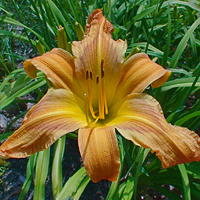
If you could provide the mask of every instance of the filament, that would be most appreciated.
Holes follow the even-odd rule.
[[[101,80],[102,95],[102,100],[104,105],[103,105],[106,116],[108,113],[107,101],[106,96],[105,85],[104,70],[103,66],[104,62],[103,58],[101,64],[101,76],[102,82]]]
[[[88,91],[88,95],[89,105],[89,109],[93,118],[96,119],[96,116],[93,109],[92,100],[92,76],[93,78],[91,70],[90,73],[87,69],[86,71],[86,78]]]
[[[100,119],[105,119],[105,115],[109,114],[108,113],[107,101],[106,97],[105,84],[105,77],[104,79],[105,74],[103,66],[104,62],[102,58],[101,65],[101,74],[100,79],[98,75],[97,74],[96,81],[98,92],[98,101],[99,115]]]
[[[88,105],[86,100],[85,103],[85,107],[86,119],[88,126],[90,125],[89,118],[88,109]]]
[[[93,79],[93,75],[92,71],[86,70],[86,79],[88,100],[88,104],[85,106],[87,111],[86,112],[86,119],[88,123],[88,125],[92,123],[89,123],[89,116],[88,109],[95,120],[92,124],[94,123],[94,124],[100,119],[105,119],[105,115],[109,114],[108,113],[108,108],[106,95],[105,82],[105,81],[104,60],[102,59],[101,61],[99,73],[100,74],[96,75],[96,79],[94,81]],[[98,109],[97,111],[94,111],[93,104],[93,88],[96,88],[97,90]],[[96,87],[95,85],[96,82]]]

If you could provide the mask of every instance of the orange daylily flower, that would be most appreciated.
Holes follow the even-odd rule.
[[[170,72],[154,62],[144,53],[137,53],[124,61],[124,56],[127,46],[126,42],[120,40],[114,41],[111,36],[113,28],[110,22],[106,20],[99,8],[90,14],[86,28],[86,35],[82,41],[76,41],[72,43],[72,50],[73,56],[68,52],[62,49],[56,48],[47,53],[32,59],[25,61],[24,66],[25,71],[30,77],[35,78],[37,69],[43,71],[48,79],[53,85],[39,102],[33,107],[28,112],[21,127],[16,131],[12,135],[0,148],[0,155],[18,158],[26,157],[36,152],[43,150],[47,148],[63,135],[78,129],[78,145],[82,159],[88,174],[93,182],[97,182],[103,179],[116,181],[118,176],[120,164],[120,158],[116,134],[116,130],[124,137],[137,145],[147,148],[151,148],[156,154],[161,161],[164,168],[183,163],[195,161],[200,161],[200,137],[195,133],[185,128],[174,126],[166,122],[159,104],[153,97],[142,93],[147,86],[151,84],[154,87],[159,87],[168,79]]]

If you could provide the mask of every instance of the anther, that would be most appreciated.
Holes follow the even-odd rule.
[[[102,58],[101,65],[101,78],[105,77],[104,76],[104,67],[103,69],[104,60]]]
[[[101,69],[103,69],[104,60],[102,58],[101,63]]]
[[[86,81],[89,77],[89,72],[90,71],[86,70]]]
[[[93,80],[93,74],[91,70],[90,73],[90,79]]]
[[[105,77],[104,76],[104,69],[101,69],[101,78]]]
[[[99,82],[99,76],[97,74],[96,79],[96,84],[100,83]]]

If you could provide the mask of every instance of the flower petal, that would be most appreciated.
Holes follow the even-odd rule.
[[[88,23],[86,26],[86,31],[87,35],[85,37],[82,41],[77,41],[72,43],[72,52],[75,57],[76,73],[78,80],[84,91],[87,95],[88,89],[88,82],[86,73],[91,74],[92,92],[93,101],[94,107],[98,107],[98,98],[97,77],[103,77],[105,81],[106,89],[105,87],[107,101],[108,105],[109,105],[113,98],[116,89],[121,77],[122,71],[122,64],[124,60],[124,55],[126,51],[127,46],[125,41],[120,40],[114,41],[111,37],[111,32],[113,32],[113,27],[109,21],[105,19],[100,8],[92,12],[88,19]]]
[[[152,83],[152,87],[159,87],[166,82],[171,73],[170,71],[165,69],[151,60],[146,53],[137,53],[129,58],[124,64],[122,79],[121,80],[115,96],[115,100],[118,100],[131,93],[138,93],[143,92],[146,87]]]
[[[79,129],[78,136],[78,143],[81,156],[83,160],[83,162],[88,174],[93,182],[97,182],[101,180],[107,180],[116,181],[118,176],[120,164],[120,158],[119,153],[118,144],[114,127],[100,127],[96,128],[89,128]]]
[[[1,145],[0,150],[0,156],[6,156],[19,158],[22,157],[26,157],[36,152],[43,150],[47,148],[63,135],[67,133],[75,130],[86,125],[86,121],[84,113],[78,105],[77,100],[80,105],[81,100],[73,95],[69,90],[61,89],[50,89],[44,97],[28,112],[26,117],[22,126],[10,136],[6,142]]]
[[[127,139],[130,140],[135,144],[141,146],[145,148],[151,148],[153,153],[156,152],[156,154],[161,161],[164,168],[179,164],[184,163],[195,161],[200,161],[200,137],[196,133],[185,128],[180,127],[171,125],[167,123],[162,113],[161,107],[157,101],[152,97],[148,95],[144,94],[130,94],[127,98],[122,104],[119,109],[116,116],[106,125],[111,126],[115,126],[120,133]],[[110,112],[116,112],[117,107],[119,107],[119,102],[118,105],[115,105]]]
[[[25,61],[24,64],[24,68],[26,72],[31,78],[35,78],[36,76],[36,70],[38,69],[45,73],[46,77],[48,78],[55,88],[63,88],[68,89],[68,88],[81,98],[83,94],[83,93],[75,75],[75,70],[74,61],[72,55],[66,51],[62,49],[58,48],[55,48],[50,51],[40,56]]]

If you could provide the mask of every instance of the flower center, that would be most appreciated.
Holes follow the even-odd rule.
[[[99,119],[105,119],[105,115],[109,114],[108,113],[107,101],[106,96],[105,86],[105,82],[104,73],[105,73],[103,65],[104,65],[103,59],[101,60],[100,69],[100,73],[98,76],[97,74],[94,80],[93,73],[93,72],[88,70],[87,68],[86,72],[86,76],[87,90],[88,102],[87,106],[86,104],[86,114],[88,119],[89,119],[88,114],[88,104],[89,106],[89,110],[92,116],[95,120],[95,124],[98,120]],[[94,110],[93,101],[93,89],[95,89],[97,90],[98,100],[98,109],[96,110]],[[93,85],[94,84],[96,85]]]

